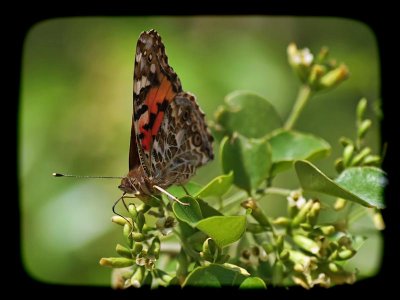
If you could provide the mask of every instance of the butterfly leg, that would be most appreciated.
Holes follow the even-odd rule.
[[[185,203],[181,201],[177,198],[162,188],[156,185],[155,185],[152,187],[158,190],[166,195],[171,199],[176,201],[182,205],[187,206],[191,205],[189,203]]]

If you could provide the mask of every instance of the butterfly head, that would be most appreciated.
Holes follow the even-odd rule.
[[[144,172],[142,166],[138,166],[137,168],[130,170],[127,176],[123,177],[120,184],[118,188],[128,194],[132,194],[138,197],[152,194],[151,190],[152,190],[149,180],[146,176],[143,176]]]

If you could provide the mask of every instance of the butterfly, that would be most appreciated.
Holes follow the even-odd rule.
[[[204,165],[214,158],[212,145],[213,139],[205,121],[205,116],[196,101],[196,97],[191,93],[183,91],[180,79],[169,64],[164,45],[159,34],[154,30],[149,30],[141,33],[137,43],[134,66],[133,97],[133,109],[131,133],[129,156],[129,172],[121,181],[119,188],[126,194],[132,194],[139,199],[143,199],[164,193],[173,199],[180,201],[165,190],[172,185],[183,185],[189,181],[199,167]]]

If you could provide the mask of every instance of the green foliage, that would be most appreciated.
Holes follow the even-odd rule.
[[[242,289],[266,289],[266,285],[264,281],[261,278],[257,277],[251,277],[247,278],[241,283],[239,288]]]
[[[216,216],[204,219],[197,223],[196,227],[200,230],[205,233],[214,240],[217,245],[222,248],[232,243],[237,241],[243,234],[246,228],[246,216]]]
[[[373,167],[353,167],[345,170],[334,180],[330,179],[312,164],[306,161],[297,161],[295,164],[295,168],[302,188],[307,191],[315,191],[353,201],[365,206],[370,207],[384,208],[384,200],[383,196],[384,188],[386,185],[385,173],[380,169]]]
[[[215,129],[226,136],[231,136],[235,131],[249,138],[261,138],[273,130],[282,126],[282,121],[272,104],[262,97],[253,93],[244,91],[238,91],[230,94],[225,98],[225,106],[220,107],[218,112],[216,114],[216,121],[219,126]],[[259,126],[262,119],[263,126]]]
[[[209,286],[213,287],[228,286],[237,286],[241,284],[249,274],[246,270],[239,267],[226,264],[211,264],[206,266],[196,268],[187,278],[183,285],[183,286],[202,287]]]
[[[231,188],[233,180],[233,172],[230,172],[230,173],[226,175],[222,175],[217,177],[209,183],[197,193],[195,195],[196,197],[200,197],[201,198],[210,196],[221,197]]]
[[[279,130],[272,135],[269,139],[272,151],[272,160],[273,164],[272,169],[272,175],[276,175],[281,172],[292,167],[293,162],[297,160],[312,160],[324,157],[330,153],[331,147],[326,141],[319,137],[309,134],[293,131]]]
[[[233,181],[236,186],[245,190],[250,194],[258,187],[263,180],[269,176],[270,170],[272,165],[271,150],[267,139],[258,139],[248,138],[239,134],[235,134],[231,137],[225,137],[221,143],[222,168],[225,173],[233,171],[234,176]]]
[[[349,76],[346,66],[327,59],[328,49],[323,47],[316,57],[307,49],[299,49],[292,43],[288,48],[289,63],[302,83],[292,110],[284,123],[271,103],[255,93],[241,91],[230,93],[225,100],[225,104],[218,109],[212,129],[220,142],[219,153],[224,174],[216,177],[204,185],[189,183],[185,186],[189,194],[179,187],[172,187],[167,190],[187,206],[175,201],[171,206],[167,197],[156,197],[139,206],[128,205],[129,218],[114,217],[112,221],[122,226],[126,245],[117,245],[116,251],[121,257],[102,258],[99,264],[117,269],[124,268],[124,272],[113,272],[117,283],[115,287],[165,286],[172,285],[204,287],[234,286],[243,289],[264,289],[271,285],[276,286],[299,285],[307,289],[317,285],[328,287],[338,284],[353,283],[357,278],[356,269],[348,267],[346,263],[356,255],[365,241],[364,236],[351,232],[350,227],[358,219],[351,215],[355,207],[364,214],[373,210],[373,219],[378,230],[385,227],[379,209],[384,208],[383,191],[387,181],[384,173],[379,167],[382,157],[371,153],[371,149],[364,144],[366,135],[371,127],[371,119],[364,119],[367,106],[366,98],[361,100],[356,109],[356,141],[343,137],[339,140],[343,147],[342,156],[336,160],[335,167],[339,174],[331,179],[310,162],[328,156],[331,152],[331,147],[323,138],[311,133],[297,131],[293,129],[305,106],[314,95],[337,86]],[[263,209],[262,201],[273,194],[287,199],[287,214],[273,218]],[[294,171],[300,184],[299,188],[291,189],[274,186],[274,179],[285,171]],[[334,222],[319,221],[322,208],[330,209],[328,196],[339,197],[331,210],[338,216]],[[161,245],[172,236],[179,241],[179,250],[173,255],[163,253]],[[173,266],[158,270],[157,263],[161,256]],[[322,198],[305,197],[309,193],[320,193]],[[158,218],[153,226],[149,221],[149,215]],[[355,205],[348,205],[346,214],[340,214],[348,202]]]

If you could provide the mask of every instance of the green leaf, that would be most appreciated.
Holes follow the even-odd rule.
[[[235,132],[238,132],[243,135],[250,138],[261,138],[273,130],[282,126],[282,121],[272,104],[269,103],[265,98],[253,93],[245,91],[236,91],[226,96],[225,100],[226,106],[217,113],[216,118],[217,123],[224,129],[226,135],[231,135]]]
[[[211,264],[207,266],[198,267],[191,272],[183,284],[183,287],[191,286],[200,287],[209,287],[232,286],[238,286],[249,274],[243,269],[237,266],[226,264],[221,265],[217,264]]]
[[[213,216],[222,216],[223,214],[219,211],[211,206],[205,201],[201,199],[198,198],[196,199],[201,209],[202,214],[204,218],[207,218]]]
[[[180,198],[187,195],[185,191],[182,187],[183,186],[172,186],[166,190],[173,195],[178,198]],[[202,186],[196,183],[192,182],[188,182],[188,183],[184,185],[185,187],[188,191],[190,195],[194,195],[198,193],[202,188]]]
[[[203,218],[200,207],[196,199],[195,199],[190,196],[185,196],[180,198],[180,202],[181,201],[185,203],[189,203],[191,205],[186,206],[176,202],[173,203],[173,211],[175,215],[179,220],[184,222],[194,227],[198,221],[199,221]]]
[[[295,161],[295,169],[301,185],[304,190],[319,192],[330,195],[346,199],[350,201],[356,202],[364,206],[371,207],[384,208],[383,191],[387,181],[382,170],[372,167],[356,167],[347,169],[334,181],[330,179],[311,163],[306,161]]]
[[[197,223],[196,227],[200,230],[205,233],[214,240],[219,247],[222,248],[230,244],[239,240],[245,231],[246,227],[246,216],[216,216],[207,218],[202,220]]]
[[[227,173],[233,170],[234,176],[233,181],[236,186],[245,190],[250,194],[252,190],[256,189],[260,184],[263,181],[268,177],[272,163],[271,158],[271,151],[269,143],[266,139],[249,139],[239,134],[235,133],[231,138],[225,137],[221,143],[220,150],[221,152],[223,172]]]
[[[233,180],[233,172],[231,171],[226,175],[222,175],[217,177],[212,180],[203,188],[195,195],[195,197],[199,197],[201,198],[211,196],[220,197],[226,193],[228,191],[232,184]]]
[[[302,132],[278,130],[269,139],[272,151],[272,160],[273,164],[272,169],[272,174],[275,175],[278,173],[290,168],[295,160],[313,160],[328,155],[331,149],[330,145],[323,139],[310,134],[300,133]]]
[[[241,284],[239,288],[242,289],[265,289],[267,288],[265,283],[261,278],[257,277],[248,277],[250,278],[246,278]]]
[[[380,208],[384,208],[384,189],[387,184],[387,180],[385,176],[385,172],[378,168],[374,167],[353,167],[347,169],[340,174],[338,178],[335,179],[336,184],[349,191],[355,195],[369,204],[369,206],[372,206]]]

